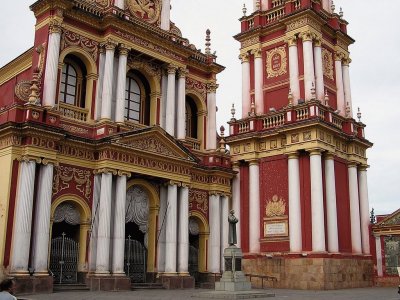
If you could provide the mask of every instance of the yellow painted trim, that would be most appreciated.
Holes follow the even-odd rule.
[[[8,154],[0,156],[0,165],[2,170],[0,173],[0,184],[1,188],[0,197],[0,266],[4,266],[4,260],[5,248],[6,240],[7,226],[9,211],[9,199],[10,195],[11,179],[15,177],[12,173],[13,167],[13,157],[12,153],[8,153]]]

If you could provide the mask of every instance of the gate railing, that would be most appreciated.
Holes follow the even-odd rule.
[[[127,276],[131,278],[132,282],[137,283],[144,283],[146,280],[147,253],[146,249],[139,241],[131,239],[131,235],[127,237],[129,238],[125,240],[125,256],[124,258],[125,262],[124,267],[125,265],[125,272]]]
[[[51,244],[50,269],[53,274],[54,279],[58,284],[67,283],[77,283],[77,272],[79,247],[79,243],[70,238],[66,237],[66,233],[62,233],[62,236],[55,238],[51,240]]]

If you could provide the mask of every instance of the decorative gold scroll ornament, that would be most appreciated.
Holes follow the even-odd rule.
[[[286,51],[285,46],[283,46],[267,51],[267,63],[266,61],[267,69],[267,78],[272,78],[277,77],[283,75],[287,73],[287,55]]]
[[[160,16],[161,8],[160,1],[158,0],[126,0],[127,7],[128,7],[131,14],[135,15],[142,18],[143,19],[147,22],[152,24],[158,21]]]
[[[286,203],[282,196],[280,198],[276,195],[275,194],[272,198],[267,201],[266,207],[265,211],[266,217],[279,217],[285,215],[286,207]]]
[[[323,70],[323,74],[328,78],[332,80],[334,79],[333,60],[333,53],[328,50],[322,47]]]

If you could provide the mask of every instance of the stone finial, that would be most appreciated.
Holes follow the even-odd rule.
[[[211,42],[210,33],[211,33],[210,29],[207,29],[206,32],[206,37],[205,41],[206,39],[205,47],[206,45],[205,52],[208,56],[209,55],[211,54],[211,50],[210,45],[211,47],[211,43],[210,40]]]
[[[361,122],[362,112],[361,114],[360,107],[358,107],[357,118],[358,118],[358,122]]]
[[[329,96],[327,90],[328,89],[325,89],[324,104],[325,106],[329,106]]]
[[[340,11],[339,14],[340,18],[343,18],[344,15],[342,7],[340,7]]]
[[[350,102],[347,102],[345,111],[347,119],[348,118],[352,117],[351,116],[351,109],[349,103]]]
[[[220,149],[219,149],[221,153],[225,153],[226,151],[226,143],[224,139],[224,133],[225,129],[224,126],[221,126],[220,129],[220,136],[221,138],[219,143],[220,145]]]
[[[289,107],[292,107],[293,105],[293,95],[291,89],[292,88],[289,88],[288,99]]]
[[[312,82],[312,86],[310,90],[311,90],[311,99],[314,100],[316,99],[316,91],[314,82]]]
[[[260,0],[256,0],[256,9],[258,12],[261,8],[261,1]]]
[[[336,12],[335,11],[335,7],[336,8],[334,3],[332,0],[331,9],[332,13]]]
[[[29,99],[28,100],[29,104],[31,104],[38,105],[40,101],[39,98],[39,96],[40,90],[38,86],[39,84],[38,79],[40,71],[39,68],[35,68],[34,72],[33,73],[33,77],[31,83]]]
[[[243,11],[243,15],[245,18],[247,11],[247,9],[245,4],[243,4],[242,13]]]
[[[249,116],[256,116],[256,110],[254,97],[252,97],[251,100],[251,111],[249,112]]]
[[[236,110],[234,106],[234,102],[232,105],[231,112],[232,116],[231,121],[235,121],[236,120],[235,117]]]

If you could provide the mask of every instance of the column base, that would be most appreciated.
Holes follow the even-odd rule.
[[[14,276],[15,284],[15,292],[17,295],[30,294],[36,294],[53,293],[53,277],[47,274],[47,276]]]
[[[160,275],[159,279],[165,289],[194,289],[195,287],[195,279],[191,276],[181,276],[177,273],[171,274],[172,273],[168,274],[164,273]]]
[[[92,274],[88,276],[86,281],[87,285],[91,291],[127,291],[131,290],[131,283],[130,279],[126,276],[116,276],[108,274],[108,276],[104,275]]]

